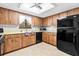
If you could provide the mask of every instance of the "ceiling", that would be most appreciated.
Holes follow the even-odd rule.
[[[0,7],[2,7],[14,10],[25,13],[29,14],[43,18],[54,14],[62,12],[75,8],[79,7],[79,3],[54,3],[55,7],[56,8],[51,8],[51,9],[39,14],[38,14],[31,12],[19,9],[18,6],[19,8],[20,3],[0,3]]]

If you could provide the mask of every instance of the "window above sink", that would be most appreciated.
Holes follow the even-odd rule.
[[[24,15],[23,14],[19,16],[19,28],[22,29],[26,29],[31,28],[32,20],[32,16]]]

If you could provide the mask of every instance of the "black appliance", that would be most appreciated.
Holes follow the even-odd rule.
[[[57,26],[60,27],[73,27],[73,19],[69,19],[65,18],[61,20],[58,20]]]
[[[42,32],[36,32],[36,43],[38,43],[42,42]]]
[[[4,38],[3,31],[4,33],[3,28],[0,28],[0,54],[1,56],[4,52],[4,49],[3,51],[1,45],[4,44]]]
[[[44,26],[43,25],[40,29],[40,30],[45,31],[46,31],[46,27]]]
[[[78,14],[76,15],[68,16],[67,19],[66,17],[64,21],[64,19],[58,20],[57,31],[57,48],[62,51],[69,54],[74,56],[78,56],[79,54],[79,15]]]

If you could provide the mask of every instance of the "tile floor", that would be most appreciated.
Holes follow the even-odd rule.
[[[11,53],[4,55],[7,56],[71,56],[59,50],[55,47],[49,44],[43,42],[29,47],[27,47],[25,48]]]

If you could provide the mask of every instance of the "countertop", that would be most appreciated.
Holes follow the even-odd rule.
[[[46,30],[26,30],[18,29],[20,30],[16,29],[15,30],[9,29],[11,30],[5,30],[4,33],[0,33],[0,35],[11,34],[17,34],[29,32],[50,32],[57,33],[57,32],[56,28],[55,30],[48,30],[50,29]]]

